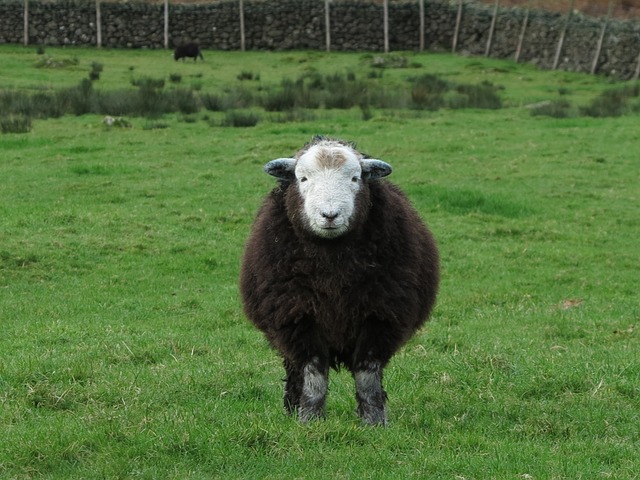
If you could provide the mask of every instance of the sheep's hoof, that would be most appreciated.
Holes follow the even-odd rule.
[[[383,406],[382,408],[378,407],[372,405],[360,404],[358,410],[358,414],[364,424],[368,426],[387,426],[387,421],[386,408]]]
[[[307,408],[302,408],[298,410],[298,419],[301,423],[305,424],[315,420],[321,420],[325,418],[325,412],[324,408],[319,409]]]

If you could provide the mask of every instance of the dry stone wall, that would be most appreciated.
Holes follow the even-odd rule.
[[[325,49],[325,2],[321,0],[244,0],[245,48],[254,50]],[[168,38],[171,46],[188,41],[197,41],[204,49],[236,50],[241,48],[238,0],[224,0],[214,4],[170,5]],[[96,9],[93,1],[64,1],[49,3],[29,0],[29,45],[97,45]],[[164,48],[164,5],[133,3],[101,3],[102,46],[116,48]],[[366,0],[334,0],[330,3],[331,51],[384,51],[383,6]],[[632,21],[608,21],[597,72],[628,79],[636,75],[640,51],[640,24]],[[550,68],[555,64],[557,47],[566,23],[566,16],[542,11],[530,11],[519,60],[533,63],[543,68]],[[573,71],[590,72],[604,20],[575,14],[570,19],[556,68]],[[425,0],[425,48],[432,51],[451,51],[456,23],[457,3],[441,0]],[[465,2],[455,50],[468,55],[485,55],[493,9],[479,4]],[[391,50],[418,50],[420,43],[420,24],[418,0],[389,4],[389,46]],[[489,55],[498,58],[514,58],[526,11],[515,8],[499,9]],[[0,5],[0,43],[22,43],[24,38],[24,9],[22,0],[4,0]]]

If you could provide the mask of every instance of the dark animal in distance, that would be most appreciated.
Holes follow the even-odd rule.
[[[292,158],[280,158],[266,163],[265,172],[279,179],[279,184],[265,199],[257,215],[245,248],[240,277],[240,290],[246,315],[264,334],[269,343],[282,355],[286,372],[284,404],[289,414],[296,412],[301,422],[324,416],[330,368],[346,367],[354,377],[359,416],[366,425],[387,425],[386,394],[382,384],[383,370],[397,350],[408,341],[426,320],[434,305],[439,282],[439,258],[435,240],[399,187],[380,179],[391,173],[391,166],[384,161],[368,158],[356,150],[354,144],[317,136]]]
[[[199,56],[204,62],[204,58],[201,52],[198,44],[194,43],[186,43],[188,44],[181,45],[177,47],[174,52],[174,58],[176,61],[180,59],[189,58],[193,58],[195,62]]]

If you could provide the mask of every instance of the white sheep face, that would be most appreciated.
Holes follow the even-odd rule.
[[[362,168],[358,157],[353,150],[340,145],[332,147],[315,145],[299,158],[295,168],[295,174],[300,195],[304,202],[303,209],[306,219],[311,230],[320,237],[331,238],[339,236],[347,232],[355,210],[356,195],[361,188]]]
[[[279,159],[269,162],[265,167],[265,172],[282,179],[294,182],[294,188],[298,189],[303,203],[301,210],[310,231],[320,237],[329,239],[339,237],[347,232],[354,219],[358,192],[363,188],[363,182],[391,174],[391,166],[381,160],[363,159],[360,153],[346,145],[336,142],[325,142],[313,145],[298,158]]]

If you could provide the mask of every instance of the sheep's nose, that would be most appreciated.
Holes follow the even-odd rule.
[[[338,217],[339,213],[335,211],[330,211],[328,212],[323,212],[321,213],[322,217],[323,217],[328,220],[331,221],[335,220]]]

